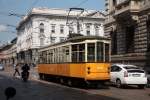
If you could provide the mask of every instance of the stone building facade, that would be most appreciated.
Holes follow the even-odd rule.
[[[88,10],[82,13],[79,11],[71,11],[68,17],[68,14],[69,10],[63,9],[59,9],[37,8],[33,8],[20,22],[17,28],[17,39],[18,37],[17,44],[17,53],[18,59],[21,63],[23,61],[31,63],[38,63],[38,55],[37,51],[40,47],[55,43],[60,42],[66,39],[70,33],[74,33],[75,34],[79,32],[83,35],[93,35],[102,36],[104,35],[104,31],[103,26],[105,19],[105,15],[102,13],[98,11],[90,10]],[[77,30],[77,21],[78,21],[79,25],[79,30]],[[79,16],[78,20],[77,19],[77,16]]]
[[[0,63],[5,65],[6,66],[12,66],[12,65],[17,63],[17,49],[16,44],[17,38],[14,38],[10,43],[3,46],[1,46],[0,51]]]
[[[150,26],[150,1],[148,0],[106,0],[106,6],[107,16],[104,27],[105,27],[105,36],[110,37],[112,42],[112,62],[115,63],[126,63],[138,65],[144,67],[145,69],[150,71]]]

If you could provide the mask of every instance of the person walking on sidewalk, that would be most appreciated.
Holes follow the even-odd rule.
[[[20,76],[19,68],[19,64],[15,64],[17,65],[14,65],[15,72],[14,72],[13,76],[17,75],[16,74],[16,73]]]

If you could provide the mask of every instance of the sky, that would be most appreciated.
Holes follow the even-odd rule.
[[[15,14],[24,15],[28,13],[32,8],[37,7],[57,8],[61,8],[68,9],[72,7],[78,7],[90,10],[95,10],[104,11],[105,9],[105,0],[0,0],[0,44],[4,44],[9,42],[17,36],[16,33],[16,27],[21,20],[21,17],[15,16],[9,14]]]

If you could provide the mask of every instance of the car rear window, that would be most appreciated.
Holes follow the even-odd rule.
[[[128,69],[141,69],[135,66],[126,66],[123,68]]]
[[[133,73],[144,73],[144,71],[142,70],[132,69],[134,70],[127,70],[128,72]]]

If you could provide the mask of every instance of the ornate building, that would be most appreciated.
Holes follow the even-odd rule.
[[[6,66],[12,66],[12,65],[17,63],[17,54],[16,56],[17,52],[17,49],[16,44],[17,38],[15,38],[10,42],[12,43],[9,43],[0,47],[0,63],[4,64]]]
[[[129,63],[141,66],[143,66],[145,69],[150,71],[150,26],[150,1],[148,0],[106,0],[106,4],[107,18],[104,25],[105,29],[105,36],[110,37],[111,37],[112,43],[112,62],[115,63],[115,62],[120,63]]]
[[[80,34],[85,35],[92,35],[103,36],[104,34],[103,24],[105,19],[105,15],[99,11],[89,10],[82,13],[81,13],[78,11],[71,11],[70,14],[68,14],[69,10],[63,9],[57,9],[39,8],[34,8],[22,19],[17,28],[17,38],[18,36],[17,45],[17,52],[18,60],[20,61],[24,61],[37,63],[38,61],[38,57],[37,50],[42,46],[44,46],[55,43],[60,42],[67,38],[70,33],[76,33],[80,32]],[[78,26],[80,28],[77,28],[77,24]],[[78,19],[77,21],[77,17],[78,15]],[[78,22],[79,24],[76,23]]]

